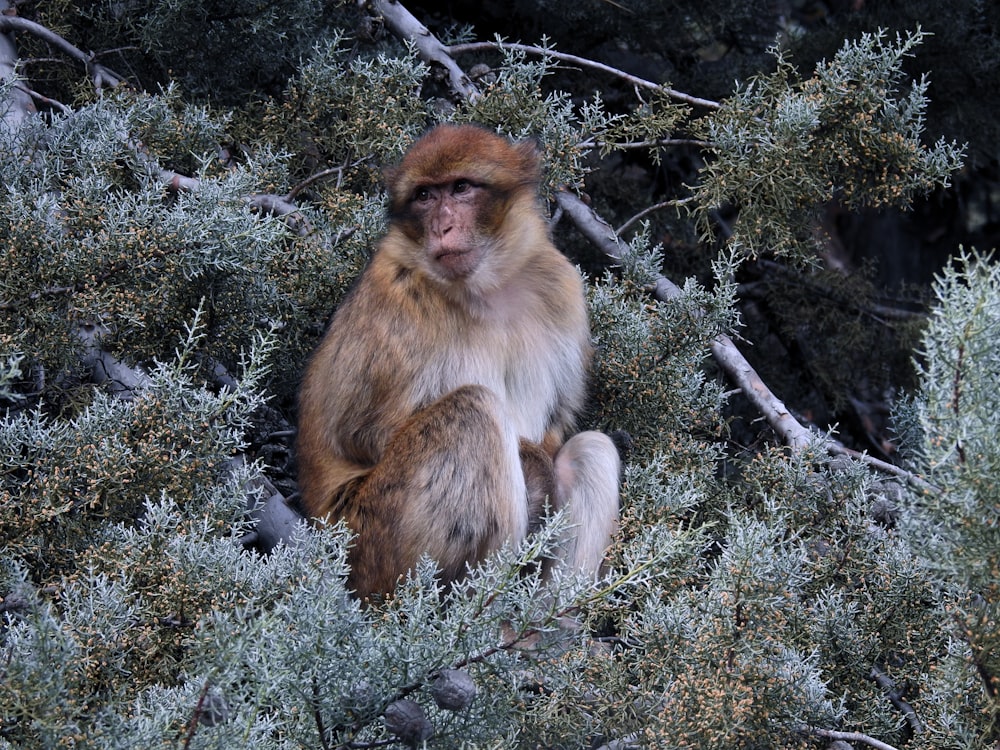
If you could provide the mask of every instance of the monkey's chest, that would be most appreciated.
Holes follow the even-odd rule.
[[[433,376],[421,385],[422,395],[418,400],[427,403],[463,385],[482,385],[493,391],[506,405],[507,415],[514,423],[520,436],[539,442],[551,424],[554,413],[560,410],[562,402],[575,400],[575,393],[584,386],[580,352],[555,339],[542,336],[531,342],[482,336],[481,341],[466,341],[465,346],[457,347],[431,370]]]

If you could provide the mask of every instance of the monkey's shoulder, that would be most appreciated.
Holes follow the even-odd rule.
[[[584,282],[580,270],[560,251],[551,245],[543,252],[533,255],[524,268],[515,286],[523,292],[523,296],[535,304],[526,308],[536,315],[543,315],[559,328],[568,327],[574,329],[587,326]]]
[[[448,306],[446,298],[424,274],[421,269],[403,262],[391,254],[380,250],[373,257],[355,287],[352,296],[357,298],[357,304],[380,308],[382,315],[391,314],[395,311],[400,317],[411,318],[416,316],[438,318],[443,315]]]

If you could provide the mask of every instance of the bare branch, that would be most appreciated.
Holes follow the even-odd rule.
[[[912,706],[902,698],[902,692],[885,672],[875,665],[870,671],[869,676],[886,694],[894,706],[904,714],[908,723],[915,733],[922,732],[922,725],[918,716]]]
[[[18,87],[34,99],[53,108],[58,110],[64,114],[70,114],[71,108],[63,104],[19,83]]]
[[[149,165],[155,172],[160,182],[166,186],[172,193],[187,192],[193,193],[198,191],[200,187],[200,181],[196,178],[189,177],[173,171],[162,168],[140,147],[137,151],[140,157],[140,160]]]
[[[291,193],[287,196],[278,196],[270,194],[255,194],[246,199],[248,205],[260,213],[279,217],[293,233],[303,237],[312,231],[312,225],[292,200]],[[150,155],[142,143],[132,143],[138,160],[150,170],[169,191],[195,193],[200,189],[201,184],[198,178],[186,176],[164,168]]]
[[[31,34],[36,37],[55,47],[72,58],[82,63],[94,82],[95,87],[100,88],[105,86],[113,88],[121,84],[124,80],[109,69],[95,62],[93,53],[87,53],[77,47],[61,36],[42,25],[15,15],[0,15],[0,33],[7,33],[15,31],[21,31]]]
[[[76,333],[83,345],[81,362],[88,368],[92,382],[99,384],[106,384],[110,392],[123,400],[131,400],[150,383],[150,379],[146,372],[138,367],[131,367],[105,350],[101,344],[100,338],[107,333],[107,329],[101,325],[90,323],[82,323],[76,327]]]
[[[269,194],[256,194],[248,199],[248,205],[261,213],[275,216],[281,219],[289,230],[301,237],[308,235],[313,229],[313,225],[300,210],[298,206],[286,198]]]
[[[633,224],[648,215],[656,211],[667,208],[683,206],[692,201],[694,197],[687,197],[689,198],[671,200],[658,203],[647,207],[630,218],[625,222],[616,230],[614,230],[615,235],[619,237]]]
[[[783,403],[779,400],[745,358],[730,338],[725,335],[720,335],[709,345],[713,356],[722,369],[761,413],[783,442],[794,450],[801,450],[821,437],[818,433],[812,431],[800,424]],[[832,441],[826,439],[828,449]]]
[[[711,109],[718,109],[721,105],[717,102],[692,96],[638,77],[599,62],[542,47],[517,43],[495,42],[480,42],[454,45],[444,48],[452,55],[491,49],[504,49],[520,51],[531,54],[547,57],[572,64],[605,72],[623,80],[636,87],[659,92],[673,99],[693,105]]]
[[[819,440],[830,455],[843,455],[862,462],[874,469],[903,478],[912,486],[923,491],[935,491],[934,487],[912,473],[886,462],[848,448],[830,437],[809,429],[798,422],[783,403],[770,389],[741,353],[729,336],[723,334],[716,337],[709,347],[713,357],[729,378],[762,415],[781,440],[793,450],[798,451]],[[577,196],[565,189],[555,195],[558,205],[584,235],[610,258],[620,260],[620,239],[611,227]],[[661,276],[655,282],[652,291],[657,300],[666,301],[678,297],[682,292],[673,282]]]
[[[658,148],[664,148],[674,146],[691,146],[699,148],[710,148],[713,144],[708,141],[690,138],[664,138],[652,140],[612,143],[590,139],[579,142],[578,146],[586,148],[607,148],[617,150],[632,150]]]
[[[291,201],[301,192],[314,183],[322,181],[330,177],[337,177],[339,182],[345,170],[356,167],[372,158],[370,154],[359,159],[348,165],[328,168],[315,173],[306,178],[292,188],[285,197],[286,200]]]
[[[840,455],[860,461],[871,467],[884,473],[896,476],[906,481],[909,485],[922,492],[940,492],[940,488],[933,485],[909,471],[893,464],[849,448],[838,442],[829,439],[827,446],[830,455]]]
[[[811,727],[807,727],[802,730],[807,733],[833,740],[840,740],[848,742],[860,742],[868,745],[878,750],[898,750],[895,747],[886,743],[859,732],[845,732]]]

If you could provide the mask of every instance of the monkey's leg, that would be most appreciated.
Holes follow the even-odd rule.
[[[518,437],[504,416],[502,405],[491,391],[481,386],[466,386],[453,391],[412,415],[390,440],[379,462],[360,485],[347,513],[349,524],[358,536],[349,558],[353,569],[349,583],[360,596],[392,590],[399,576],[414,566],[422,553],[430,555],[440,566],[445,583],[461,578],[468,564],[478,562],[509,539],[519,540],[525,536],[528,521],[525,479],[520,465]]]
[[[553,460],[547,451],[539,444],[528,441],[522,438],[520,442],[519,456],[526,487],[528,515],[528,534],[534,533],[541,528],[556,502],[554,464]]]
[[[572,436],[562,447],[555,457],[556,508],[565,508],[569,516],[570,525],[560,544],[557,556],[561,563],[574,569],[596,575],[599,571],[612,535],[617,527],[619,508],[619,486],[620,464],[619,454],[611,439],[602,433],[589,431]]]

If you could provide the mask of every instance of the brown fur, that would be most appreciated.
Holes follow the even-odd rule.
[[[324,522],[343,518],[358,537],[348,556],[353,570],[348,584],[361,596],[388,592],[424,552],[436,559],[447,583],[508,540],[520,540],[538,521],[547,495],[554,505],[576,505],[582,529],[566,542],[571,565],[595,570],[617,516],[618,455],[603,435],[585,433],[562,446],[584,397],[584,379],[591,352],[581,278],[576,270],[551,243],[536,198],[539,168],[534,149],[471,126],[440,126],[418,141],[395,170],[387,170],[391,222],[367,269],[335,315],[306,372],[300,395],[298,452],[300,489],[309,515]]]

